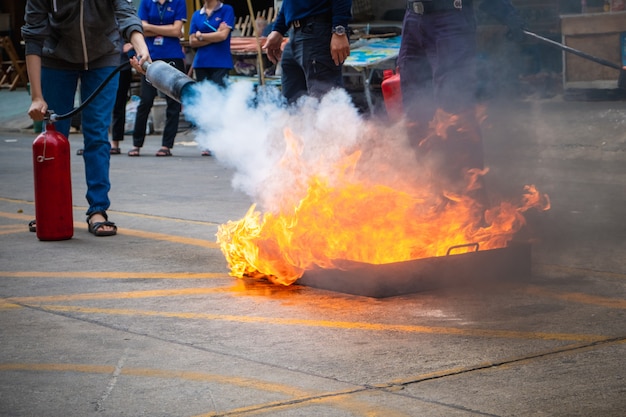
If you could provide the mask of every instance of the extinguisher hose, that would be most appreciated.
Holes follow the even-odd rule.
[[[94,91],[91,95],[76,108],[67,113],[62,115],[58,115],[52,112],[50,114],[49,118],[51,122],[62,120],[70,118],[79,112],[91,102],[102,90],[107,84],[115,75],[117,73],[123,69],[130,66],[130,62],[125,62],[116,67]]]

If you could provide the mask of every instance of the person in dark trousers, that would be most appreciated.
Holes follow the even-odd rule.
[[[284,0],[270,32],[263,47],[267,52],[268,59],[275,64],[280,63],[282,69],[281,82],[282,93],[289,103],[295,102],[303,95],[321,97],[332,89],[343,87],[343,63],[350,54],[350,46],[347,29],[352,17],[351,10],[352,0]],[[281,51],[282,41],[289,30],[289,41]]]
[[[129,99],[129,92],[132,80],[132,68],[129,66],[119,71],[119,79],[117,93],[112,115],[111,136],[111,155],[121,155],[120,142],[124,140],[126,116],[126,105]],[[122,52],[120,56],[120,64],[129,63],[129,54],[132,49],[132,44],[127,43],[122,46]]]
[[[230,71],[233,67],[233,61],[230,46],[231,32],[235,22],[234,9],[218,0],[205,0],[204,5],[200,10],[196,10],[192,16],[190,24],[190,34],[189,38],[190,46],[196,50],[192,66],[195,72],[195,77],[198,82],[209,80],[222,87],[226,87],[226,82]],[[208,149],[202,149],[201,156],[211,156],[212,152]]]
[[[69,0],[52,2],[48,0],[28,0],[25,9],[25,23],[21,30],[25,45],[26,62],[31,89],[31,104],[27,114],[35,121],[43,120],[49,108],[57,114],[66,114],[72,110],[79,81],[82,101],[90,96],[118,66],[121,49],[124,40],[130,42],[142,59],[133,64],[139,66],[150,59],[149,51],[143,36],[143,27],[131,3],[126,0],[112,0],[105,3],[100,0]],[[110,205],[108,194],[111,186],[109,177],[110,157],[110,145],[108,133],[118,82],[117,73],[82,111],[83,155],[87,188],[86,196],[89,206],[86,212],[89,232],[97,236],[110,236],[116,234],[117,226],[109,220],[106,212]],[[71,119],[55,121],[57,131],[68,137],[70,129]]]
[[[435,162],[435,178],[446,191],[462,192],[469,185],[476,200],[486,206],[488,202],[481,175],[476,175],[484,166],[482,137],[476,115],[476,89],[477,85],[475,65],[476,47],[476,24],[473,0],[433,0],[428,1],[408,1],[403,23],[401,43],[398,60],[404,111],[409,125],[409,140],[417,151],[418,157],[427,156],[429,163]],[[519,40],[523,35],[524,22],[508,0],[482,0],[480,9],[496,18],[509,27],[509,36]],[[435,132],[428,126],[447,125],[445,129]]]
[[[161,60],[167,62],[182,72],[185,72],[184,59],[185,55],[180,40],[182,33],[182,28],[187,16],[186,0],[142,0],[137,13],[142,21],[147,44],[150,51],[150,55],[153,60]],[[145,140],[148,117],[158,93],[156,88],[151,85],[144,76],[142,76],[140,102],[138,106],[133,134],[133,149],[129,150],[128,156],[138,157]],[[155,156],[162,157],[170,156],[178,130],[180,113],[182,108],[180,103],[166,95],[166,113],[165,124],[162,136],[162,144]]]

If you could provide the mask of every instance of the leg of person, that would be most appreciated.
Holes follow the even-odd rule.
[[[420,29],[423,24],[425,17],[408,10],[405,15],[403,26],[403,35],[398,60],[404,113],[407,119],[407,126],[409,134],[409,142],[413,148],[424,153],[425,149],[418,149],[428,136],[428,127],[435,113],[436,106],[434,99],[432,84],[432,70],[427,53],[427,44],[431,42]]]
[[[475,66],[476,46],[476,25],[471,8],[467,7],[462,10],[439,14],[436,24],[441,33],[437,43],[437,62],[434,66],[434,83],[435,95],[438,106],[446,115],[454,115],[454,121],[446,131],[446,137],[442,143],[442,152],[445,164],[442,174],[449,179],[453,190],[467,194],[483,206],[488,206],[488,200],[482,176],[473,178],[474,173],[484,168],[484,158],[482,138],[476,115],[476,90],[477,86]],[[472,190],[467,189],[471,185]]]
[[[42,67],[41,74],[42,90],[43,96],[47,103],[50,110],[60,115],[70,112],[74,107],[75,98],[79,76],[79,71],[54,69],[45,67]],[[70,118],[63,120],[54,121],[56,130],[69,139],[69,135],[71,124]]]
[[[320,98],[333,89],[343,87],[343,82],[342,65],[335,64],[330,53],[330,45],[332,34],[332,26],[330,23],[318,22],[312,22],[301,29],[301,42],[298,47],[298,51],[301,55],[301,63],[304,70],[306,81],[308,94],[314,97]]]
[[[132,72],[129,68],[128,70],[119,71],[119,79],[115,103],[114,105],[111,129],[112,143],[111,153],[112,155],[121,153],[120,146],[120,142],[124,140],[125,121],[126,113],[126,104],[128,100],[128,94],[132,78]]]
[[[177,135],[180,115],[182,108],[181,104],[168,96],[166,96],[166,117],[164,129],[162,137],[162,142],[161,149],[157,152],[156,156],[171,156],[171,148],[173,148],[176,135]],[[184,71],[184,61],[181,59],[174,59],[169,63],[174,65],[179,71]]]
[[[291,30],[290,35],[290,40],[285,46],[280,64],[282,69],[281,82],[281,90],[283,95],[289,103],[294,103],[302,96],[308,93],[306,78],[301,64],[302,60],[302,44],[300,40],[301,36],[300,31],[295,31]]]
[[[119,74],[116,74],[103,88],[90,104],[83,109],[82,116],[84,143],[84,155],[87,190],[86,195],[89,207],[86,213],[89,231],[97,236],[107,236],[114,235],[117,229],[114,223],[108,221],[106,211],[111,204],[108,195],[110,188],[109,168],[110,164],[110,143],[108,137],[108,127],[111,123],[112,113],[116,95]],[[105,67],[85,71],[81,71],[81,97],[89,97],[113,71],[115,67]]]
[[[145,76],[142,76],[140,95],[140,102],[137,108],[135,123],[133,133],[133,144],[134,148],[129,151],[128,156],[140,156],[140,149],[143,145],[145,140],[147,121],[157,93],[156,88],[151,85],[147,80]]]

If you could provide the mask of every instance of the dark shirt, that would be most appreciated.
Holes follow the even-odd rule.
[[[349,23],[351,19],[351,14],[352,0],[284,0],[281,8],[273,25],[273,29],[284,35],[287,31],[294,20],[302,20],[313,16],[325,14],[332,15],[332,27],[340,25],[346,27]]]

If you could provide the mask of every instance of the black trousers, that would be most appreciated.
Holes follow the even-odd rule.
[[[133,146],[139,148],[143,146],[146,133],[146,127],[150,111],[154,105],[154,100],[158,93],[156,88],[151,85],[143,75],[142,77],[141,91],[140,95],[141,99],[137,111],[133,135]],[[182,108],[181,104],[175,100],[166,96],[166,116],[165,125],[162,137],[162,147],[173,148],[175,139],[178,129],[180,113]],[[158,59],[172,65],[182,72],[184,72],[184,63],[183,59]]]

